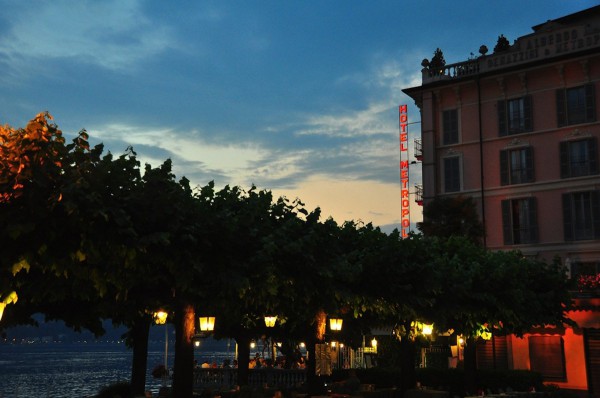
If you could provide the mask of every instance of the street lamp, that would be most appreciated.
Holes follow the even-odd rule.
[[[162,310],[160,310],[153,313],[154,322],[158,325],[165,325],[165,346],[164,363],[165,373],[163,376],[163,384],[165,384],[166,375],[168,374],[168,326],[166,322],[168,315],[168,313]]]
[[[215,317],[213,316],[210,316],[206,317],[199,317],[199,321],[200,329],[203,332],[210,332],[214,330],[215,321]]]
[[[275,326],[277,320],[277,316],[265,316],[264,319],[266,327],[271,328]]]
[[[341,331],[343,322],[343,319],[339,318],[330,318],[330,329],[333,331]]]

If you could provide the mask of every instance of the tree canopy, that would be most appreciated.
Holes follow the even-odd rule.
[[[274,198],[271,191],[227,186],[217,190],[213,182],[194,188],[186,178],[176,179],[169,159],[157,167],[146,165],[143,170],[132,147],[119,156],[104,152],[102,144],[90,148],[87,132],[81,131],[69,145],[48,114],[39,114],[24,129],[0,128],[0,232],[4,252],[0,259],[0,303],[7,307],[0,328],[28,321],[33,313],[42,312],[49,319],[62,319],[75,328],[87,328],[101,334],[101,319],[128,326],[128,340],[133,348],[132,383],[137,394],[144,390],[148,330],[154,311],[167,310],[177,332],[174,388],[178,397],[192,396],[193,340],[197,315],[218,315],[215,337],[235,337],[243,348],[244,342],[265,334],[264,315],[278,315],[278,327],[272,332],[315,343],[323,340],[326,317],[345,317],[361,335],[376,326],[396,326],[405,342],[410,341],[416,322],[435,322],[439,328],[474,337],[484,329],[520,335],[535,325],[563,323],[569,301],[564,273],[559,266],[526,259],[519,252],[493,253],[477,243],[482,233],[472,202],[464,198],[432,202],[419,229],[425,234],[401,239],[397,230],[388,235],[369,224],[348,221],[339,224],[331,218],[323,220],[319,209],[310,210],[298,199]],[[459,217],[445,217],[448,212]]]

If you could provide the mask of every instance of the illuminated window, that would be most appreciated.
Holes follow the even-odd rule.
[[[503,232],[505,245],[509,245],[535,243],[538,239],[538,235],[536,202],[535,198],[526,198],[522,199],[506,200],[501,202],[502,210]]]
[[[509,135],[532,131],[532,119],[531,96],[527,96],[514,99],[498,101],[498,110],[499,132],[500,136],[504,136]]]
[[[563,194],[563,211],[564,237],[566,241],[600,239],[600,195],[598,191],[588,191],[586,192],[580,192]]]
[[[451,192],[457,192],[461,190],[461,185],[460,156],[454,156],[452,157],[448,157],[443,159],[443,163],[444,185],[444,192],[448,193]]]
[[[556,91],[557,109],[557,117],[558,127],[563,126],[591,122],[596,121],[595,106],[595,88],[593,84],[564,89],[560,89]]]
[[[510,150],[504,150],[500,152],[501,185],[517,184],[533,182],[534,178],[533,163],[533,151],[531,147],[527,147],[523,148]]]
[[[446,145],[455,144],[459,142],[458,135],[458,111],[456,109],[443,111],[443,144]]]
[[[565,380],[566,375],[563,340],[561,336],[529,336],[529,353],[531,370],[541,374],[544,380]]]
[[[560,143],[560,156],[561,178],[565,178],[583,176],[598,174],[599,170],[598,165],[598,155],[597,142],[595,136],[587,139],[574,141],[566,141]]]

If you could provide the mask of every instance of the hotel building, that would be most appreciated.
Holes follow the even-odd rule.
[[[423,60],[422,85],[402,90],[413,99],[420,110],[423,185],[422,190],[424,204],[439,196],[470,196],[476,201],[485,232],[484,245],[491,250],[520,250],[524,255],[547,260],[559,257],[570,272],[572,279],[587,278],[587,291],[575,293],[575,309],[568,314],[579,326],[553,329],[534,330],[523,338],[512,336],[494,338],[492,361],[489,343],[478,350],[478,366],[514,369],[530,369],[542,373],[545,381],[589,396],[600,397],[600,294],[600,185],[600,5],[534,26],[532,33],[518,38],[511,44],[501,36],[495,49],[480,48],[480,57],[452,64]]]

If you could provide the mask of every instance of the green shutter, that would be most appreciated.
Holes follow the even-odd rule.
[[[569,155],[569,146],[568,142],[559,142],[559,150],[560,172],[560,178],[570,178]]]
[[[557,119],[557,123],[558,127],[561,127],[567,125],[567,121],[565,107],[565,89],[557,89],[556,92],[556,97]]]
[[[509,165],[508,152],[507,150],[504,150],[500,151],[500,175],[501,185],[509,185]]]
[[[529,213],[528,215],[530,223],[531,229],[528,234],[529,239],[528,243],[534,243],[538,241],[538,234],[537,211],[537,205],[536,198],[529,198]]]
[[[564,239],[566,241],[570,241],[574,240],[573,231],[572,208],[572,198],[571,194],[562,194],[563,204],[563,217]]]
[[[587,84],[585,87],[586,112],[585,119],[586,122],[593,122],[596,120],[595,97],[595,88],[594,84]]]
[[[588,150],[590,174],[597,174],[599,173],[598,164],[598,152],[597,141],[596,137],[593,137],[588,140]]]
[[[525,172],[525,181],[523,182],[533,182],[534,180],[534,169],[533,152],[533,148],[531,147],[526,147],[525,150],[526,169]]]
[[[506,136],[508,133],[506,113],[507,113],[506,106],[506,101],[504,100],[500,100],[497,104],[498,116],[499,136]]]
[[[504,245],[513,245],[512,229],[511,206],[511,200],[503,200],[501,203],[502,218]]]
[[[533,122],[532,113],[532,97],[529,95],[523,98],[524,102],[524,131],[532,131],[533,129],[532,120]]]
[[[597,191],[590,192],[591,199],[593,230],[593,235],[595,239],[600,239],[600,193]]]

